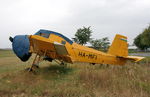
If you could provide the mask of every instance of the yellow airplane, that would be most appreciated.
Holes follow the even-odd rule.
[[[30,57],[32,53],[35,53],[36,55],[31,68],[30,70],[31,70],[35,67],[37,67],[40,61],[45,60],[51,61],[56,59],[60,61],[63,65],[63,62],[72,63],[77,62],[81,62],[95,64],[107,64],[120,65],[124,65],[128,60],[132,60],[136,62],[137,62],[143,59],[145,57],[132,56],[128,56],[128,50],[127,37],[117,34],[114,40],[107,53],[102,52],[85,46],[80,45],[72,41],[63,35],[59,33],[51,31],[45,30],[40,30],[34,35],[18,35],[14,37],[15,38],[10,37],[10,40],[12,43],[13,50],[16,55],[23,61],[27,61]]]

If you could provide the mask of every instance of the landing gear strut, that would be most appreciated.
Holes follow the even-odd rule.
[[[62,61],[54,60],[57,64],[64,66],[68,64],[63,63],[65,62],[61,60]]]
[[[35,71],[38,67],[39,69],[39,65],[40,61],[42,61],[41,55],[40,57],[37,53],[33,61],[32,65],[29,69],[29,71]]]

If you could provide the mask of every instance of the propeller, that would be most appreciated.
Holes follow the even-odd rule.
[[[9,39],[12,43],[13,41],[13,39],[10,35]]]

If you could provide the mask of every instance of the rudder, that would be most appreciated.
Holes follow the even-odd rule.
[[[128,56],[128,50],[127,37],[117,34],[115,37],[115,40],[114,38],[113,42],[108,51],[108,53],[116,56],[123,57]]]

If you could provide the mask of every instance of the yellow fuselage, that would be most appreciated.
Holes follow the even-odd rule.
[[[76,43],[71,43],[73,44],[68,43],[66,40],[61,37],[54,34],[50,34],[49,38],[47,38],[37,35],[31,35],[29,36],[30,42],[30,52],[34,53],[38,53],[40,55],[44,55],[49,57],[53,59],[57,59],[62,60],[66,62],[72,63],[77,62],[79,62],[94,63],[99,64],[116,64],[121,65],[125,64],[126,60],[119,58],[114,55],[113,55],[99,51],[95,50],[96,49],[89,48],[85,46],[80,45]],[[62,41],[66,41],[65,46],[68,53],[68,55],[61,55],[57,54],[54,44],[54,42],[62,43]]]

